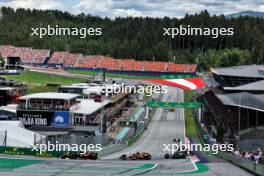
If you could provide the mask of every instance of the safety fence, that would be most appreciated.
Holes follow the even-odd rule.
[[[259,175],[263,176],[264,174],[264,166],[263,164],[259,164],[252,161],[248,159],[242,158],[240,156],[236,156],[231,153],[221,152],[219,152],[218,155],[221,158],[225,160],[229,161],[242,168],[245,169],[250,172],[254,173],[254,175]]]
[[[141,76],[159,77],[164,76],[169,76],[182,75],[193,76],[193,78],[196,74],[196,72],[187,72],[189,73],[183,72],[167,72],[151,71],[147,71],[123,70],[109,70],[97,68],[93,68],[77,67],[63,67],[67,70],[74,71],[84,71],[95,72],[100,72],[104,70],[107,74],[111,74],[110,75],[119,77],[121,75],[125,75],[134,77]],[[55,65],[49,64],[49,66],[53,66]]]
[[[127,147],[129,146],[126,144],[112,144],[110,145],[105,147],[99,152],[98,153],[99,156],[104,156],[120,151],[126,148]]]
[[[142,128],[138,130],[137,134],[129,140],[127,142],[128,146],[130,146],[134,144],[143,134],[145,130],[146,130],[148,126],[156,111],[155,107],[154,109],[152,109],[151,113],[150,111],[149,117],[145,124]]]
[[[220,152],[215,156],[217,156],[238,166],[256,175],[264,176],[264,165],[262,164],[258,164],[250,160],[242,158],[239,156],[235,156],[234,154],[225,152]],[[194,113],[193,117],[195,121],[197,132],[200,139],[201,143],[210,143],[210,137],[208,133],[200,124],[195,113]]]

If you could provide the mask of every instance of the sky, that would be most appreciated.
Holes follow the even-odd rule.
[[[203,10],[207,9],[211,15],[214,14],[227,14],[234,13],[247,10],[251,10],[264,12],[264,0],[0,0],[0,6],[6,6],[15,8],[15,9],[19,8],[42,9],[42,10],[51,9],[55,9],[63,11],[67,11],[73,14],[79,14],[81,13],[113,18],[121,16],[121,17],[130,16],[141,16],[162,17],[166,16],[171,17],[183,17],[187,13],[191,14],[198,13]]]

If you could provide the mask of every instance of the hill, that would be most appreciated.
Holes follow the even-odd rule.
[[[244,11],[240,12],[227,15],[225,16],[228,18],[237,18],[241,16],[244,17],[244,16],[253,17],[257,17],[264,18],[264,12],[253,11],[247,10],[249,11]]]
[[[85,55],[103,55],[123,59],[149,60],[162,61],[170,61],[178,63],[195,63],[199,61],[199,65],[206,69],[218,66],[229,66],[241,64],[264,64],[264,19],[249,17],[236,18],[228,19],[224,15],[216,16],[212,16],[205,10],[193,15],[188,14],[183,18],[179,19],[166,17],[162,18],[140,17],[131,17],[110,19],[86,14],[73,15],[67,12],[63,12],[56,10],[41,10],[19,9],[15,10],[11,8],[3,7],[1,9],[3,16],[0,23],[0,45],[11,45],[25,47],[31,47],[39,49],[51,49],[51,53],[54,51],[68,51],[74,53],[81,53]],[[63,28],[102,28],[102,36],[89,36],[85,38],[80,38],[80,36],[66,35],[54,36],[48,35],[41,38],[35,35],[31,35],[32,31],[31,28],[47,28],[48,24],[53,27],[57,25]],[[164,35],[164,28],[179,28],[181,25],[196,28],[205,28],[209,29],[234,28],[234,35],[226,36],[218,35],[217,39],[209,35],[178,35],[174,37]]]

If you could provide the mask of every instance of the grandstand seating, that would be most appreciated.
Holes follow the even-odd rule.
[[[39,63],[44,63],[47,57],[49,57],[50,53],[50,51],[45,49],[34,49],[35,53],[35,57],[36,61],[34,62]]]
[[[89,55],[90,56],[83,56],[80,54],[74,54],[63,52],[54,52],[50,59],[49,63],[51,64],[58,63],[64,64],[64,66],[70,66],[86,68],[105,68],[109,70],[113,70],[134,71],[146,71],[167,72],[165,71],[174,72],[182,72],[187,73],[196,71],[196,65],[194,64],[179,64],[163,62],[149,61],[138,61],[131,59],[115,59],[111,57],[97,55],[93,56]]]
[[[75,54],[71,53],[67,56],[69,57],[65,60],[64,65],[67,66],[75,66],[79,61],[82,56],[82,54]]]
[[[69,55],[69,52],[54,52],[49,60],[49,63],[52,64],[61,64],[66,63],[64,62],[68,59]]]
[[[2,57],[9,57],[13,56],[13,57],[17,56],[15,51],[15,47],[10,45],[3,45],[1,46],[0,47],[0,53]]]
[[[236,111],[228,111],[226,107],[219,101],[212,91],[209,91],[205,93],[204,97],[206,101],[210,107],[210,111],[213,112],[214,115],[217,121],[221,123],[226,129],[233,129],[233,128],[237,129],[238,127],[238,118],[236,113],[234,112]]]
[[[48,62],[50,64],[60,64],[67,67],[72,67],[95,68],[105,68],[109,70],[137,71],[142,71],[165,72],[181,72],[188,73],[196,71],[196,64],[176,64],[171,62],[145,61],[139,61],[132,59],[115,59],[111,57],[98,55],[90,56],[85,56],[79,53],[71,53],[63,51],[55,51],[50,58]],[[9,45],[2,45],[0,48],[0,52],[1,56],[6,57],[20,57],[22,64],[43,64],[50,55],[50,51],[43,49],[34,49],[26,47],[17,47]]]
[[[35,62],[34,56],[35,54],[33,52],[32,48],[31,48],[19,47],[21,48],[16,48],[16,52],[19,57],[20,57],[21,61],[23,60],[23,61],[27,63],[31,63]]]
[[[235,130],[233,129],[238,129],[238,123],[239,115],[240,113],[240,130],[247,129],[251,127],[255,127],[256,123],[256,121],[258,121],[258,125],[264,125],[264,118],[263,120],[264,113],[258,112],[258,115],[256,115],[256,111],[249,109],[244,108],[240,108],[240,109],[234,106],[227,106],[223,105],[221,101],[214,95],[213,91],[209,91],[207,92],[206,92],[204,96],[203,96],[209,107],[211,112],[213,112],[214,116],[218,122],[219,122],[224,126],[226,130],[228,129]]]
[[[119,60],[119,66],[120,70],[131,70],[138,71],[142,70],[142,63],[140,61],[136,61],[131,59],[125,59],[123,60]]]
[[[20,57],[21,62],[25,64],[43,64],[45,61],[48,56],[49,58],[50,51],[45,49],[34,49],[26,47],[16,47],[9,45],[3,45],[1,46],[0,47],[0,53],[2,57]]]
[[[97,63],[97,67],[100,68],[106,68],[110,70],[117,70],[118,68],[118,64],[117,60],[114,59],[110,57],[101,56],[100,55]]]
[[[159,71],[163,72],[167,71],[168,64],[165,62],[156,62],[152,61],[154,62],[148,61],[144,61],[142,62],[144,69],[144,70],[153,71]]]

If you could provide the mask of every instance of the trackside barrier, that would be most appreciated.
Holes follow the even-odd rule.
[[[133,137],[129,140],[127,141],[127,145],[130,146],[134,144],[141,136],[144,132],[145,130],[145,128],[141,128],[137,135]]]
[[[8,147],[0,146],[0,154],[11,155],[23,155],[41,157],[58,157],[62,156],[65,152],[59,151],[53,151],[51,152],[45,151],[40,154],[40,152],[34,151],[30,148]],[[121,150],[127,147],[127,144],[115,144],[108,146],[104,148],[103,149],[103,150],[98,153],[100,157],[101,156],[102,156],[110,154]]]
[[[134,144],[141,136],[147,128],[150,122],[156,111],[156,109],[153,109],[150,114],[149,117],[149,119],[143,128],[140,129],[136,135],[129,140],[127,141],[127,145],[130,146]]]
[[[262,164],[257,164],[254,162],[250,160],[245,159],[240,157],[234,156],[233,154],[224,152],[220,152],[215,156],[217,156],[238,166],[250,172],[251,172],[256,175],[264,176],[264,165]],[[208,135],[200,125],[197,119],[194,114],[193,117],[195,120],[197,130],[199,138],[200,138],[201,143],[209,143],[208,139],[205,139],[204,136],[207,135]]]
[[[264,165],[262,164],[258,164],[250,160],[242,158],[238,156],[236,156],[230,153],[220,152],[219,151],[218,156],[221,158],[225,160],[229,161],[238,166],[245,169],[250,172],[251,172],[255,175],[258,175],[263,176],[264,174]]]
[[[113,144],[111,145],[110,145],[106,147],[105,147],[99,152],[98,153],[99,156],[103,156],[111,154],[122,150],[126,148],[127,147],[129,146],[126,144]]]
[[[257,164],[254,162],[250,160],[239,157],[234,155],[230,153],[224,152],[220,152],[215,156],[217,156],[238,166],[256,175],[264,176],[264,165],[262,164]],[[195,119],[196,129],[199,137],[202,144],[205,143],[209,143],[209,139],[204,137],[209,135],[200,125],[196,116],[195,117],[195,113],[193,113],[193,118]]]
[[[78,71],[87,71],[96,72],[100,72],[103,70],[104,70],[109,74],[113,74],[117,76],[124,75],[135,77],[136,76],[146,76],[155,77],[159,77],[163,76],[168,77],[172,76],[174,78],[179,75],[186,75],[190,77],[193,76],[193,78],[196,74],[196,72],[187,73],[183,72],[167,72],[149,71],[144,71],[126,70],[107,70],[99,68],[94,69],[94,68],[76,67],[63,67],[67,70]],[[49,66],[53,67],[57,64],[49,64]]]
[[[31,148],[9,147],[10,146],[0,146],[0,154],[13,155],[26,155],[42,157],[58,157],[62,155],[63,155],[64,152],[58,151],[53,151],[51,152],[52,151],[47,152],[49,151],[42,152],[40,155],[40,152],[33,150],[33,152]]]

